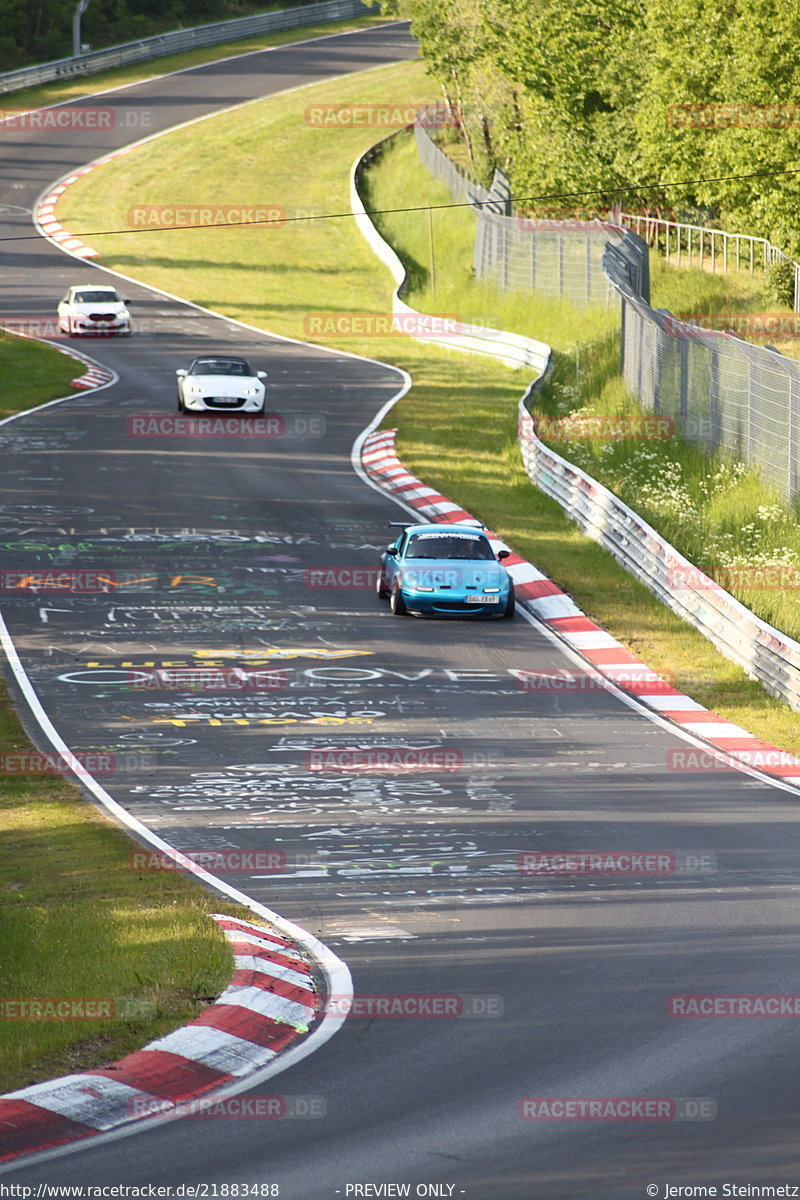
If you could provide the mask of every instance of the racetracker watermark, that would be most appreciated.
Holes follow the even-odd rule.
[[[308,105],[303,112],[306,126],[323,129],[384,128],[400,129],[414,124],[418,111],[421,115],[420,123],[426,128],[460,127],[461,121],[459,109],[445,104],[401,103],[388,99],[384,102],[353,105]]]
[[[50,997],[0,998],[0,1021],[83,1021],[112,1020],[117,1019],[117,1006],[114,998],[80,997]]]
[[[5,108],[0,108],[0,136],[3,132],[23,130],[66,133],[72,131],[105,131],[115,129],[147,129],[153,126],[153,109],[127,108],[67,105],[32,110]]]
[[[325,1098],[317,1095],[305,1095],[241,1096],[216,1099],[212,1097],[173,1101],[149,1096],[139,1095],[128,1099],[128,1115],[134,1117],[193,1118],[216,1119],[318,1119],[327,1116],[327,1106]]]
[[[800,313],[686,313],[664,314],[663,327],[666,333],[675,338],[692,339],[705,339],[712,336],[734,335],[745,340],[756,340],[768,338],[776,340],[800,338]]]
[[[119,754],[103,751],[95,751],[61,754],[53,752],[21,751],[0,753],[0,775],[63,775],[70,774],[93,777],[99,775],[134,773],[153,768],[156,764],[156,756],[151,752],[132,751]]]
[[[381,995],[330,995],[325,1003],[324,1010],[327,1015],[355,1018],[495,1018],[504,1016],[504,1002],[501,996],[492,994],[385,994]]]
[[[716,129],[739,128],[776,130],[797,127],[800,123],[800,106],[780,103],[765,105],[744,104],[735,102],[716,102],[712,103],[685,103],[669,105],[666,109],[666,123],[668,127],[684,129]]]
[[[695,748],[686,748],[667,751],[666,764],[668,770],[674,772],[706,773],[711,772],[729,772],[734,768],[731,762],[726,760],[722,751],[716,753]],[[800,757],[790,751],[785,751],[767,746],[760,746],[754,741],[753,748],[730,751],[731,758],[743,765],[767,771],[800,771]]]
[[[469,752],[465,755],[462,750],[439,747],[416,748],[387,746],[378,748],[361,749],[332,747],[324,749],[312,749],[305,752],[305,765],[307,770],[318,772],[375,773],[389,772],[408,773],[459,771],[480,765],[484,769],[491,764],[492,752]]]
[[[739,1019],[800,1018],[800,994],[730,994],[724,995],[702,994],[674,994],[667,998],[667,1013],[674,1018],[732,1018]]]
[[[708,1097],[684,1097],[680,1098],[621,1096],[587,1097],[563,1097],[541,1096],[521,1099],[517,1107],[518,1116],[523,1120],[539,1121],[708,1121],[717,1118],[717,1102]]]
[[[308,337],[351,338],[408,336],[419,339],[443,339],[459,337],[478,331],[482,337],[499,337],[501,331],[493,326],[492,321],[499,324],[496,318],[487,321],[484,315],[467,320],[455,313],[438,313],[430,314],[411,312],[405,313],[352,311],[348,312],[323,312],[307,313],[303,320],[304,334]]]
[[[685,873],[699,873],[716,870],[716,856],[708,852],[674,852],[596,851],[555,853],[538,851],[529,851],[518,854],[518,866],[521,874],[530,876],[543,875],[589,876],[602,875],[625,876],[666,876]]]
[[[158,668],[151,670],[132,670],[128,672],[128,685],[134,690],[221,692],[259,692],[280,690],[288,685],[287,671],[280,669],[268,669],[248,670],[238,667],[204,667],[198,668]]]
[[[232,204],[200,203],[189,205],[183,203],[167,205],[132,205],[127,212],[128,227],[139,229],[171,229],[226,225],[241,225],[272,229],[284,227],[290,212],[284,205],[237,203]],[[311,216],[310,211],[296,212],[292,209],[291,216]]]
[[[305,569],[304,574],[305,587],[316,590],[370,590],[375,589],[379,572],[373,568],[348,567],[332,568],[319,567]]]
[[[102,594],[112,592],[116,585],[115,573],[100,569],[65,570],[61,569],[35,570],[18,569],[16,570],[0,570],[0,592],[9,593],[29,592],[38,593],[51,593]]]
[[[126,418],[126,429],[128,436],[144,438],[183,437],[298,438],[323,438],[326,431],[325,417],[315,413],[271,413],[265,417],[232,414],[226,415],[211,413],[195,416],[174,416],[161,413],[143,413]]]
[[[669,591],[708,591],[712,592],[737,590],[782,591],[800,588],[800,565],[781,563],[763,564],[742,566],[712,567],[705,573],[690,565],[668,566],[666,584]]]
[[[557,418],[545,416],[536,416],[536,430],[539,437],[556,441],[664,440],[675,436],[676,421],[669,417],[657,415],[627,418],[617,417],[589,416],[578,419],[569,417]]]
[[[521,213],[514,218],[517,228],[529,232],[549,232],[564,233],[577,232],[602,234],[606,226],[620,227],[620,213],[609,212],[589,214],[581,210],[566,208],[547,208],[537,213]],[[672,210],[660,210],[655,213],[647,209],[642,210],[628,209],[625,214],[627,218],[633,217],[645,221],[667,220],[674,221],[679,219]]]
[[[675,690],[675,675],[662,676],[645,667],[628,666],[620,670],[613,668],[613,674],[606,675],[599,671],[586,670],[555,669],[548,671],[519,670],[515,672],[519,690],[538,693],[545,692],[565,693],[603,691],[608,689],[609,684],[615,684],[637,693],[654,694],[672,694]]]
[[[171,854],[154,850],[141,849],[131,851],[128,857],[128,869],[135,873],[191,871],[193,866],[214,873],[250,873],[254,871],[265,871],[269,873],[283,872],[286,868],[286,856],[284,852],[276,849],[242,850],[181,850]]]

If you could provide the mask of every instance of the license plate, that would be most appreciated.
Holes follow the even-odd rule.
[[[465,598],[468,604],[497,604],[499,601],[499,596],[469,595]]]
[[[223,405],[236,405],[240,403],[239,398],[227,397],[216,397],[216,403]]]

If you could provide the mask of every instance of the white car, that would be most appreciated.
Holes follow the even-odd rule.
[[[131,318],[126,306],[131,302],[121,299],[114,287],[101,285],[77,285],[70,287],[57,307],[59,329],[70,337],[85,334],[116,334],[129,335],[131,331]]]
[[[249,363],[243,358],[224,356],[209,356],[195,359],[188,369],[176,369],[178,384],[178,412],[236,411],[251,414],[263,414],[265,410],[265,386],[262,381],[267,377],[264,371],[253,372]]]

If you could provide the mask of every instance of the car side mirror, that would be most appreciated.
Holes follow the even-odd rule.
[[[267,373],[262,370],[260,370],[256,372],[256,374],[257,378],[261,379],[265,379],[267,377]]]
[[[394,544],[387,547],[386,553],[392,556],[396,555],[398,548],[397,544]]]
[[[186,369],[176,369],[176,376],[181,377],[185,377],[188,373]]]
[[[497,557],[500,562],[510,556],[510,551],[503,549],[498,552]]]

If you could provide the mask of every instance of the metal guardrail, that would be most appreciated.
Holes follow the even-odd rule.
[[[537,436],[534,421],[526,405],[549,374],[553,353],[546,344],[498,330],[476,330],[467,326],[462,345],[457,339],[433,339],[440,345],[486,354],[500,360],[533,368],[537,374],[519,403],[518,435],[525,468],[534,485],[556,501],[585,534],[608,549],[621,565],[658,596],[671,610],[695,627],[725,655],[795,711],[800,711],[800,644],[760,619],[686,559],[635,513],[600,483],[546,446]],[[384,143],[380,143],[356,162],[351,175],[351,205],[361,232],[377,256],[388,266],[395,282],[393,309],[402,317],[413,314],[414,319],[425,321],[425,315],[417,313],[399,298],[407,278],[403,263],[374,227],[362,204],[358,183],[363,168]]]
[[[546,379],[552,364],[552,351],[546,344],[498,330],[470,331],[463,346],[448,338],[436,343],[486,354],[500,360],[533,367],[537,374],[519,403],[518,435],[525,468],[534,485],[556,501],[585,534],[608,549],[621,565],[658,596],[668,607],[693,626],[771,694],[786,702],[793,710],[800,711],[800,644],[755,616],[747,608],[687,560],[643,520],[600,483],[549,448],[537,437],[534,421],[526,405]],[[359,190],[359,177],[365,165],[379,152],[388,137],[356,162],[351,175],[351,205],[361,232],[377,256],[388,266],[395,282],[394,311],[424,319],[399,298],[407,278],[402,262],[376,230],[364,208]]]
[[[65,58],[0,74],[0,93],[7,94],[30,86],[93,73],[147,59],[242,39],[259,34],[321,22],[330,22],[366,14],[366,5],[360,0],[323,0],[319,2],[170,32],[73,57]]]
[[[711,273],[716,273],[718,260],[721,253],[723,273],[732,268],[749,270],[751,274],[757,269],[765,270],[776,262],[791,262],[794,272],[793,310],[800,313],[800,265],[765,238],[750,235],[729,233],[722,230],[638,214],[620,213],[616,219],[621,223],[636,231],[649,245],[656,241],[660,244],[663,233],[664,254],[667,262],[674,258],[677,266],[704,266],[706,258],[710,259]],[[743,264],[742,247],[746,247]]]
[[[769,693],[787,703],[795,711],[800,711],[800,644],[763,621],[681,555],[651,527],[604,486],[546,446],[536,435],[534,421],[523,400],[520,404],[518,430],[520,446],[527,473],[536,486],[559,503],[585,534],[605,547],[624,568],[647,587],[676,614],[693,625],[729,659],[741,666],[750,677],[759,681]]]

